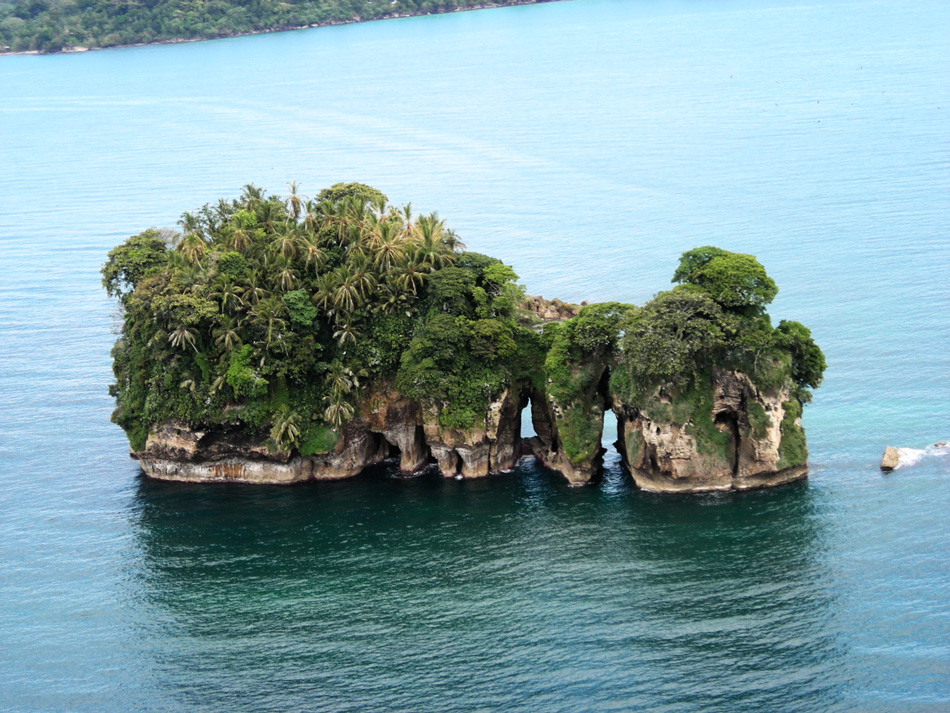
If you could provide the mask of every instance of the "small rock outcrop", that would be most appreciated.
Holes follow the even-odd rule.
[[[522,306],[529,313],[544,322],[564,320],[577,316],[581,307],[573,304],[564,302],[558,299],[547,300],[540,296],[528,296]]]
[[[899,450],[894,447],[889,446],[885,448],[885,450],[880,465],[880,470],[887,472],[892,471],[898,467],[900,459]]]

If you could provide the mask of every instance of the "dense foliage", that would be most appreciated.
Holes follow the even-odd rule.
[[[0,51],[28,51],[53,52],[74,46],[107,47],[180,39],[215,38],[272,30],[373,19],[404,15],[445,12],[482,5],[484,0],[301,0],[277,3],[272,0],[147,0],[143,3],[123,0],[0,0]]]
[[[413,218],[410,206],[396,210],[380,192],[359,184],[343,184],[324,191],[312,201],[298,194],[295,184],[283,201],[249,185],[238,200],[222,201],[181,218],[182,233],[147,230],[111,251],[102,272],[105,289],[121,300],[125,322],[114,352],[116,420],[129,434],[133,448],[141,448],[150,426],[173,419],[191,423],[238,423],[269,436],[274,445],[312,453],[332,447],[337,437],[329,435],[358,413],[360,385],[370,381],[398,382],[408,395],[440,406],[445,425],[468,427],[511,378],[529,370],[525,363],[538,336],[515,321],[522,296],[512,269],[489,257],[463,252],[456,236],[435,214]]]
[[[629,314],[621,328],[622,335],[613,382],[613,389],[630,403],[642,402],[659,388],[687,393],[697,384],[707,382],[711,367],[735,369],[746,373],[760,389],[773,390],[785,384],[791,387],[796,398],[804,403],[810,400],[810,391],[821,383],[826,365],[824,356],[806,327],[797,322],[783,321],[774,329],[765,308],[779,291],[755,257],[708,246],[684,252],[672,281],[681,283],[672,290],[661,293],[641,308]]]
[[[332,449],[346,423],[359,416],[370,384],[394,390],[418,402],[440,427],[464,430],[484,425],[489,405],[508,388],[545,398],[552,408],[565,457],[577,464],[597,456],[602,411],[620,402],[649,410],[660,420],[692,421],[697,440],[707,449],[726,448],[726,438],[709,419],[692,418],[711,411],[711,374],[714,367],[740,370],[765,391],[788,389],[787,422],[781,428],[791,434],[784,458],[800,457],[794,421],[825,370],[824,356],[802,324],[784,321],[774,329],[764,309],[778,291],[756,258],[705,246],[684,254],[673,279],[680,284],[640,307],[617,303],[586,305],[573,318],[543,325],[531,322],[514,270],[495,259],[467,251],[436,214],[413,217],[410,205],[397,210],[380,192],[361,184],[336,184],[308,201],[294,185],[284,200],[248,185],[239,200],[222,200],[181,218],[182,232],[147,230],[111,251],[102,272],[105,289],[120,300],[124,313],[123,331],[114,349],[116,420],[127,432],[134,450],[142,449],[150,428],[175,419],[192,425],[237,424],[271,446],[311,455]],[[749,407],[750,427],[764,433],[768,416]]]

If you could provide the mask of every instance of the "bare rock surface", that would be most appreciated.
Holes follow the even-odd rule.
[[[881,470],[887,472],[895,469],[899,466],[900,458],[899,449],[895,447],[887,446],[884,451],[880,466]]]
[[[782,424],[786,416],[784,404],[790,397],[786,388],[771,393],[760,391],[745,375],[734,371],[714,370],[712,376],[712,408],[707,412],[691,412],[686,422],[678,422],[673,415],[675,398],[659,399],[652,409],[621,405],[615,407],[618,417],[621,453],[638,486],[652,492],[698,492],[752,489],[777,485],[805,477],[807,470],[806,462],[784,462],[782,455]],[[757,419],[749,416],[754,409]],[[711,425],[720,435],[710,431]]]
[[[564,302],[558,299],[547,300],[540,296],[528,296],[523,306],[527,311],[542,321],[556,321],[569,319],[576,316],[580,310],[580,306]]]

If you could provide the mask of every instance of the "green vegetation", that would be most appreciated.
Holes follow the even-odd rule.
[[[558,423],[558,432],[566,457],[574,464],[588,461],[595,456],[600,446],[602,422],[600,416],[610,401],[605,377],[609,379],[609,368],[614,359],[619,337],[619,327],[628,316],[636,312],[635,306],[611,302],[584,306],[576,317],[559,324],[555,323],[548,326],[546,336],[550,344],[544,363],[548,396],[561,410],[563,417]]]
[[[492,258],[460,251],[463,245],[435,214],[413,218],[410,207],[395,209],[380,192],[357,183],[328,188],[311,201],[300,195],[295,185],[283,200],[248,185],[239,200],[222,201],[181,218],[182,233],[147,230],[111,251],[102,272],[105,289],[121,301],[125,317],[122,334],[114,349],[116,420],[130,435],[133,448],[142,448],[149,427],[173,419],[193,424],[240,423],[270,439],[274,445],[314,454],[331,448],[342,425],[358,413],[361,386],[374,382],[396,382],[410,397],[436,406],[442,424],[463,429],[474,425],[489,403],[513,378],[524,378],[540,337],[517,322],[523,294],[513,270]]]
[[[396,383],[403,394],[420,401],[441,402],[439,421],[442,426],[460,429],[470,428],[483,416],[490,401],[514,380],[529,373],[540,352],[538,335],[520,324],[520,305],[524,298],[523,290],[514,283],[517,277],[511,268],[494,259],[475,253],[460,254],[452,266],[445,267],[432,274],[424,299],[420,303],[420,321],[412,341],[403,355]]]
[[[782,437],[779,447],[779,455],[778,468],[785,468],[804,464],[807,459],[807,450],[804,432],[797,423],[802,413],[802,404],[797,398],[783,404],[785,412],[780,428]]]
[[[27,51],[54,52],[71,47],[108,47],[164,41],[224,37],[272,30],[410,15],[446,12],[480,6],[484,0],[400,0],[393,2],[382,0],[298,0],[290,2],[274,2],[270,0],[152,0],[142,3],[118,0],[0,0],[0,51]]]
[[[181,232],[146,230],[110,252],[102,273],[105,290],[119,299],[124,312],[122,333],[114,348],[114,420],[126,430],[134,450],[142,450],[151,427],[174,420],[199,427],[233,423],[272,447],[310,455],[332,451],[346,423],[359,416],[370,387],[394,390],[419,403],[440,426],[464,431],[484,424],[489,405],[507,389],[530,389],[551,404],[563,453],[574,465],[591,461],[599,450],[602,413],[617,399],[663,421],[688,424],[701,449],[718,453],[730,447],[728,437],[707,417],[712,407],[712,372],[716,367],[743,371],[763,391],[788,388],[792,398],[781,430],[790,434],[783,459],[798,459],[805,443],[795,422],[811,389],[820,384],[826,361],[805,326],[785,321],[773,330],[764,308],[778,290],[754,257],[705,247],[684,254],[674,279],[682,283],[640,307],[612,302],[585,306],[571,319],[539,326],[524,310],[525,296],[512,269],[493,258],[467,251],[436,214],[413,217],[411,207],[393,208],[382,193],[362,184],[338,184],[307,200],[293,184],[283,200],[249,185],[237,200],[220,200],[180,219]],[[749,426],[760,437],[769,426],[768,416],[757,403],[748,409]]]
[[[787,383],[792,387],[795,397],[806,403],[810,398],[810,390],[820,385],[826,365],[824,355],[812,339],[809,330],[799,323],[784,321],[774,329],[765,308],[776,296],[778,288],[754,256],[727,252],[707,245],[684,253],[672,281],[681,283],[672,290],[658,294],[654,299],[627,317],[622,327],[617,369],[612,380],[612,388],[627,403],[645,402],[658,390],[683,393],[704,379],[704,374],[714,367],[739,370],[749,376],[759,389],[772,392]],[[754,417],[756,431],[763,432],[767,425],[763,413],[760,418]]]
[[[684,253],[672,281],[697,286],[724,308],[730,310],[759,312],[777,296],[778,288],[754,256],[729,252],[710,246],[705,246]]]

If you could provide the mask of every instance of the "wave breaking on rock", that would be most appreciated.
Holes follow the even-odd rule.
[[[926,458],[937,457],[945,457],[950,455],[950,442],[938,442],[930,446],[923,448],[897,447],[887,447],[881,461],[881,469],[887,472],[915,465]]]

